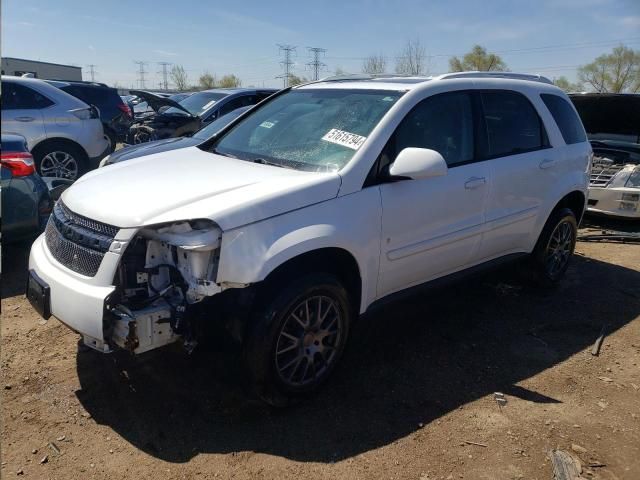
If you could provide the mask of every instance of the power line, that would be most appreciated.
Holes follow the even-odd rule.
[[[91,82],[95,82],[95,76],[97,72],[95,71],[95,67],[98,66],[94,64],[90,64],[86,66],[89,68],[89,72],[91,80]]]
[[[158,62],[158,66],[159,64],[162,68],[162,71],[157,73],[162,73],[162,77],[163,79],[161,83],[161,88],[165,89],[163,90],[168,90],[168,67],[172,65],[171,63],[167,62]]]
[[[284,44],[278,44],[279,49],[279,53],[282,52],[284,53],[284,60],[280,62],[280,63],[284,69],[284,74],[274,78],[282,78],[284,88],[288,87],[291,73],[291,68],[294,63],[291,58],[297,47],[292,45]]]
[[[139,67],[137,72],[138,76],[138,78],[139,88],[143,89],[147,87],[146,86],[145,74],[148,73],[144,68],[149,63],[145,61],[134,61],[135,64]]]
[[[307,49],[313,58],[309,63],[305,64],[313,69],[313,80],[319,80],[319,74],[320,70],[327,66],[326,64],[320,61],[320,55],[326,52],[326,49],[317,47],[307,47]]]

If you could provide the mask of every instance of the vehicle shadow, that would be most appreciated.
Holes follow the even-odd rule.
[[[3,241],[2,250],[2,279],[0,287],[0,294],[2,299],[26,293],[25,292],[28,270],[28,262],[29,254],[32,242],[30,241],[23,241],[25,242],[5,244]]]
[[[640,285],[640,272],[576,255],[563,286],[553,291],[535,290],[518,281],[515,270],[475,278],[453,287],[386,306],[382,311],[361,320],[353,332],[350,345],[335,376],[318,395],[297,406],[279,410],[268,407],[253,398],[244,384],[239,355],[231,349],[201,351],[189,356],[172,347],[135,358],[128,355],[102,355],[95,352],[80,352],[76,359],[81,388],[76,396],[97,423],[109,426],[130,443],[149,454],[170,462],[185,462],[199,453],[261,452],[301,461],[327,462],[338,461],[393,442],[465,404],[498,390],[530,402],[554,403],[560,400],[515,385],[592,345],[606,321],[609,334],[640,315],[640,295],[629,286]]]

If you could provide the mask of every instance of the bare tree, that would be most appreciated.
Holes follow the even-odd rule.
[[[188,89],[188,76],[183,66],[179,65],[174,65],[171,70],[170,75],[172,81],[175,85],[176,89],[180,91],[184,91]]]
[[[578,74],[578,78],[583,82],[590,85],[595,91],[599,92],[620,93],[625,92],[636,93],[640,91],[640,50],[634,50],[625,46],[621,45],[614,48],[612,53],[599,56],[591,63],[580,67]]]
[[[215,75],[213,75],[207,71],[200,76],[198,81],[199,85],[202,89],[210,89],[215,88],[216,84],[216,80]]]
[[[486,49],[479,45],[475,45],[470,52],[464,55],[462,59],[460,59],[456,56],[451,57],[449,61],[450,69],[451,72],[473,71],[503,71],[507,70],[507,66],[500,56],[492,53],[488,53]]]
[[[404,48],[396,60],[396,73],[414,75],[421,75],[428,72],[427,57],[425,47],[422,45],[420,40],[416,38],[415,40],[408,40],[406,43]]]
[[[363,62],[362,69],[362,73],[375,74],[380,74],[385,73],[386,69],[386,59],[383,55],[378,54],[367,57]]]
[[[303,77],[299,77],[294,74],[290,74],[289,76],[288,83],[289,86],[293,86],[308,82],[309,81],[307,78]]]

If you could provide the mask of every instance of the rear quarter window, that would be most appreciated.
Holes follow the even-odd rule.
[[[579,117],[568,101],[558,95],[548,94],[541,94],[541,98],[550,112],[559,129],[566,144],[573,144],[585,142],[587,139],[586,134],[581,121]]]

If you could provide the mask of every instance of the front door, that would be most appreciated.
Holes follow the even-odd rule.
[[[437,150],[448,163],[448,172],[444,176],[419,180],[404,180],[381,184],[382,219],[380,271],[378,289],[378,298],[389,294],[459,270],[475,261],[480,245],[484,223],[484,211],[491,180],[489,167],[486,162],[476,162],[474,139],[474,96],[468,92],[450,92],[429,97],[418,104],[402,121],[383,153],[391,161],[405,147],[419,147]]]

